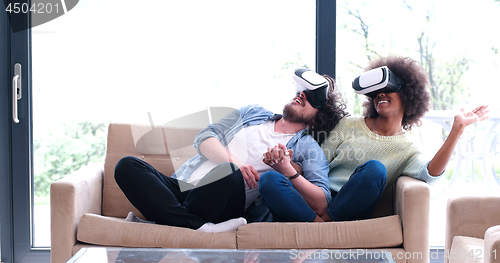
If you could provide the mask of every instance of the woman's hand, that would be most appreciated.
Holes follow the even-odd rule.
[[[471,124],[488,119],[489,115],[488,116],[489,111],[488,106],[484,105],[482,105],[470,111],[466,112],[465,113],[465,109],[461,109],[460,113],[455,116],[453,126],[457,125],[457,128],[463,129],[464,128]]]
[[[268,165],[271,166],[275,165],[275,164],[284,162],[286,159],[290,160],[293,155],[293,150],[288,150],[285,148],[281,148],[284,147],[283,145],[279,144],[280,145],[270,148],[269,147],[267,152],[263,154],[263,162]]]
[[[489,111],[488,106],[483,105],[476,108],[471,111],[465,112],[465,110],[461,109],[460,113],[455,116],[452,128],[448,136],[445,141],[441,147],[430,162],[427,168],[430,175],[437,176],[443,173],[450,159],[456,145],[465,128],[466,127],[474,123],[485,120],[489,118]]]
[[[264,153],[263,162],[270,166],[284,176],[289,178],[297,174],[297,172],[302,173],[302,169],[299,164],[293,163],[291,160],[293,156],[293,150],[287,150],[285,145],[279,144],[280,145],[268,149],[268,152]],[[317,214],[324,214],[328,204],[326,200],[325,194],[321,188],[307,180],[305,176],[300,176],[291,180],[290,180],[294,187],[300,194],[311,208]],[[318,216],[316,220],[321,220]]]
[[[270,148],[269,147],[267,152],[263,154],[263,162],[270,166],[278,172],[288,177],[290,177],[296,174],[296,170],[291,163],[291,159],[293,155],[293,150],[288,150],[285,145],[281,144],[277,144],[279,145],[274,147]]]

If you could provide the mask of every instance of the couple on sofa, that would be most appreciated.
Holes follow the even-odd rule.
[[[249,220],[253,222],[272,221],[309,222],[343,221],[369,218],[385,188],[403,174],[428,182],[434,181],[443,173],[455,146],[465,127],[471,124],[488,118],[488,106],[481,106],[469,112],[462,111],[456,115],[450,134],[432,160],[426,160],[418,147],[413,144],[407,133],[413,126],[418,125],[430,105],[430,96],[426,89],[428,83],[426,73],[420,65],[411,59],[395,56],[370,61],[367,72],[356,79],[353,85],[358,93],[366,95],[364,117],[348,117],[340,97],[334,90],[335,84],[333,79],[305,69],[296,70],[294,76],[298,94],[284,107],[282,115],[275,114],[259,106],[254,105],[243,107],[201,131],[195,139],[194,145],[199,154],[188,161],[170,177],[162,174],[149,164],[135,157],[125,157],[119,161],[115,169],[115,180],[131,203],[138,209],[147,220],[160,224],[189,228],[207,232],[232,231]],[[142,221],[131,212],[126,220],[133,221]]]

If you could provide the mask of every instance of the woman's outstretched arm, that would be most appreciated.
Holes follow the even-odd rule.
[[[465,128],[471,124],[488,119],[489,115],[488,116],[489,111],[488,106],[483,105],[471,110],[473,111],[466,112],[462,109],[459,114],[455,116],[451,131],[445,141],[441,147],[430,162],[428,166],[428,170],[429,174],[433,176],[437,176],[443,173],[450,159],[456,145]]]

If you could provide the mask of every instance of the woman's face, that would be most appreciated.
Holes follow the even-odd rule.
[[[381,92],[373,100],[374,106],[378,114],[382,116],[388,117],[392,115],[401,116],[401,118],[404,114],[404,106],[400,96],[398,92],[387,93]]]

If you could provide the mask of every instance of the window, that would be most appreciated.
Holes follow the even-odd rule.
[[[33,91],[34,182],[34,246],[39,247],[50,247],[48,194],[50,183],[90,162],[100,162],[104,160],[107,126],[110,122],[161,123],[214,106],[237,107],[257,103],[278,112],[295,94],[291,72],[298,67],[315,68],[316,2],[282,0],[264,1],[150,1],[146,3],[130,1],[82,1],[64,16],[32,29]]]

